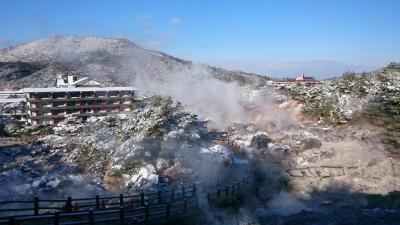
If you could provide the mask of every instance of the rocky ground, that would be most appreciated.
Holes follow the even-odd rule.
[[[2,187],[0,194],[3,200],[8,199],[31,199],[34,195],[38,195],[44,198],[62,198],[73,195],[74,196],[83,197],[87,194],[104,193],[104,189],[100,187],[101,180],[96,177],[89,174],[81,173],[81,169],[76,165],[68,164],[61,160],[62,156],[58,154],[53,154],[50,149],[42,148],[38,145],[32,146],[4,146],[0,147],[0,159],[1,163],[0,174],[0,180]]]
[[[400,161],[387,146],[383,140],[382,135],[384,128],[371,124],[349,119],[344,123],[339,124],[325,122],[323,117],[316,119],[304,114],[304,104],[297,100],[288,100],[283,96],[276,102],[275,107],[286,111],[284,123],[278,119],[274,121],[266,120],[260,120],[255,123],[237,123],[227,129],[227,133],[230,139],[242,145],[248,156],[254,163],[255,184],[252,195],[247,196],[250,200],[246,201],[233,212],[227,211],[214,213],[210,220],[212,224],[228,224],[232,223],[243,224],[397,224],[398,215],[400,182],[398,180],[400,169]]]

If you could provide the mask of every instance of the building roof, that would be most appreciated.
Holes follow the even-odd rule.
[[[105,91],[135,91],[139,90],[133,87],[78,87],[60,88],[52,87],[50,88],[27,88],[21,89],[22,92],[27,93],[34,93],[43,92],[41,93],[48,92],[86,92]]]
[[[8,91],[0,91],[0,95],[5,95],[18,94],[22,94],[24,93],[20,90],[18,90],[12,91],[14,90],[10,90]]]
[[[24,98],[0,98],[0,103],[17,103],[26,101],[26,99]]]
[[[88,77],[84,77],[82,78],[81,78],[71,84],[71,85],[75,85],[80,83],[90,78]]]

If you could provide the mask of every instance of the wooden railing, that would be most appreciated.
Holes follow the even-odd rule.
[[[4,201],[0,201],[0,213],[5,212],[9,212],[13,213],[18,212],[26,214],[37,215],[54,211],[59,211],[70,212],[93,208],[96,209],[107,209],[114,208],[119,205],[120,206],[128,204],[132,206],[137,206],[147,204],[156,204],[170,198],[172,200],[182,198],[186,196],[191,192],[195,192],[196,190],[195,186],[181,185],[176,188],[169,190],[161,190],[157,192],[143,193],[135,195],[125,195],[121,194],[118,196],[97,196],[90,198],[76,198],[68,197],[65,199],[42,199],[36,196],[31,200]]]
[[[148,194],[142,193],[138,195],[126,196],[122,195],[111,197],[102,197],[74,199],[70,197],[64,200],[44,200],[37,197],[30,201],[1,201],[0,206],[16,204],[26,204],[31,205],[26,207],[20,205],[13,208],[1,208],[0,212],[14,213],[13,216],[0,217],[0,224],[19,225],[30,224],[51,225],[72,225],[87,224],[91,225],[114,222],[120,224],[150,222],[162,222],[183,217],[190,213],[191,209],[199,207],[199,199],[203,199],[210,204],[228,199],[234,199],[237,194],[241,192],[250,181],[249,176],[239,181],[221,188],[216,189],[211,192],[198,192],[195,185],[184,185],[174,189],[150,193]],[[22,211],[23,212],[31,212],[31,214],[19,215],[14,214]],[[49,206],[48,203],[58,203],[58,206]]]

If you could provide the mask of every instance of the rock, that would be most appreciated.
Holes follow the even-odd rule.
[[[81,121],[78,117],[71,115],[69,117],[68,115],[66,119],[65,120],[65,124],[76,125],[81,124]]]
[[[24,173],[32,171],[31,170],[31,168],[30,168],[25,165],[21,165],[20,167],[20,171]]]
[[[312,137],[308,137],[308,138],[301,140],[299,148],[301,149],[299,150],[304,150],[316,148],[320,148],[322,144],[321,145],[321,141],[317,138]]]
[[[156,160],[156,164],[157,170],[161,171],[162,170],[167,169],[165,168],[169,167],[169,164],[168,160],[161,158],[159,158]]]
[[[145,184],[148,185],[152,184],[156,184],[158,181],[158,176],[155,169],[153,165],[148,164],[148,165],[141,167],[138,171],[138,172],[131,176],[129,183],[129,185],[136,186],[134,187],[139,187]]]
[[[260,149],[264,148],[268,148],[268,144],[272,141],[268,134],[265,132],[259,131],[252,137],[251,141],[250,146],[254,148]]]
[[[99,119],[96,117],[92,116],[88,118],[87,121],[89,123],[94,123],[98,121]]]
[[[117,191],[121,189],[122,179],[121,177],[111,176],[106,176],[103,181],[103,184],[106,189],[109,190]],[[127,184],[127,181],[125,181],[125,184]],[[127,178],[126,176],[125,178]]]
[[[70,180],[63,180],[59,182],[57,186],[58,189],[63,189],[68,188],[73,186],[75,184]]]
[[[11,123],[6,123],[3,128],[4,132],[9,135],[17,134],[20,129],[22,128],[20,123],[14,122],[9,122]]]
[[[38,189],[40,185],[41,183],[42,185],[42,181],[40,180],[34,180],[31,185],[33,187],[31,188]]]
[[[59,180],[55,180],[47,182],[46,186],[52,188],[52,189],[56,189],[59,184],[61,181]]]
[[[28,184],[20,184],[22,185],[18,185],[14,187],[14,191],[17,193],[24,195],[27,194],[31,194],[31,188],[30,190],[31,186]]]
[[[289,148],[286,146],[277,145],[273,144],[270,144],[268,148],[268,152],[270,156],[276,159],[282,159],[286,157],[291,153],[290,148]]]

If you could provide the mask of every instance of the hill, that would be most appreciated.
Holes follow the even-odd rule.
[[[150,78],[163,79],[167,79],[172,74],[179,73],[186,70],[190,70],[193,66],[200,67],[212,76],[220,80],[229,82],[236,81],[242,84],[264,84],[267,79],[266,77],[238,71],[230,71],[206,65],[195,64],[190,61],[180,59],[161,52],[143,48],[126,39],[119,39],[88,36],[54,36],[8,48],[0,51],[0,74],[1,86],[11,86],[17,88],[28,87],[41,87],[54,86],[54,79],[57,74],[66,74],[71,71],[75,71],[84,76],[88,76],[107,85],[126,85],[131,83],[139,76],[146,76]]]
[[[331,124],[367,124],[374,127],[374,129],[382,129],[383,143],[392,152],[400,152],[400,63],[391,63],[387,67],[373,72],[356,74],[352,72],[348,72],[339,77],[325,81],[320,85],[309,88],[302,86],[294,86],[290,89],[292,97],[304,103],[302,109],[304,113],[323,122]]]

